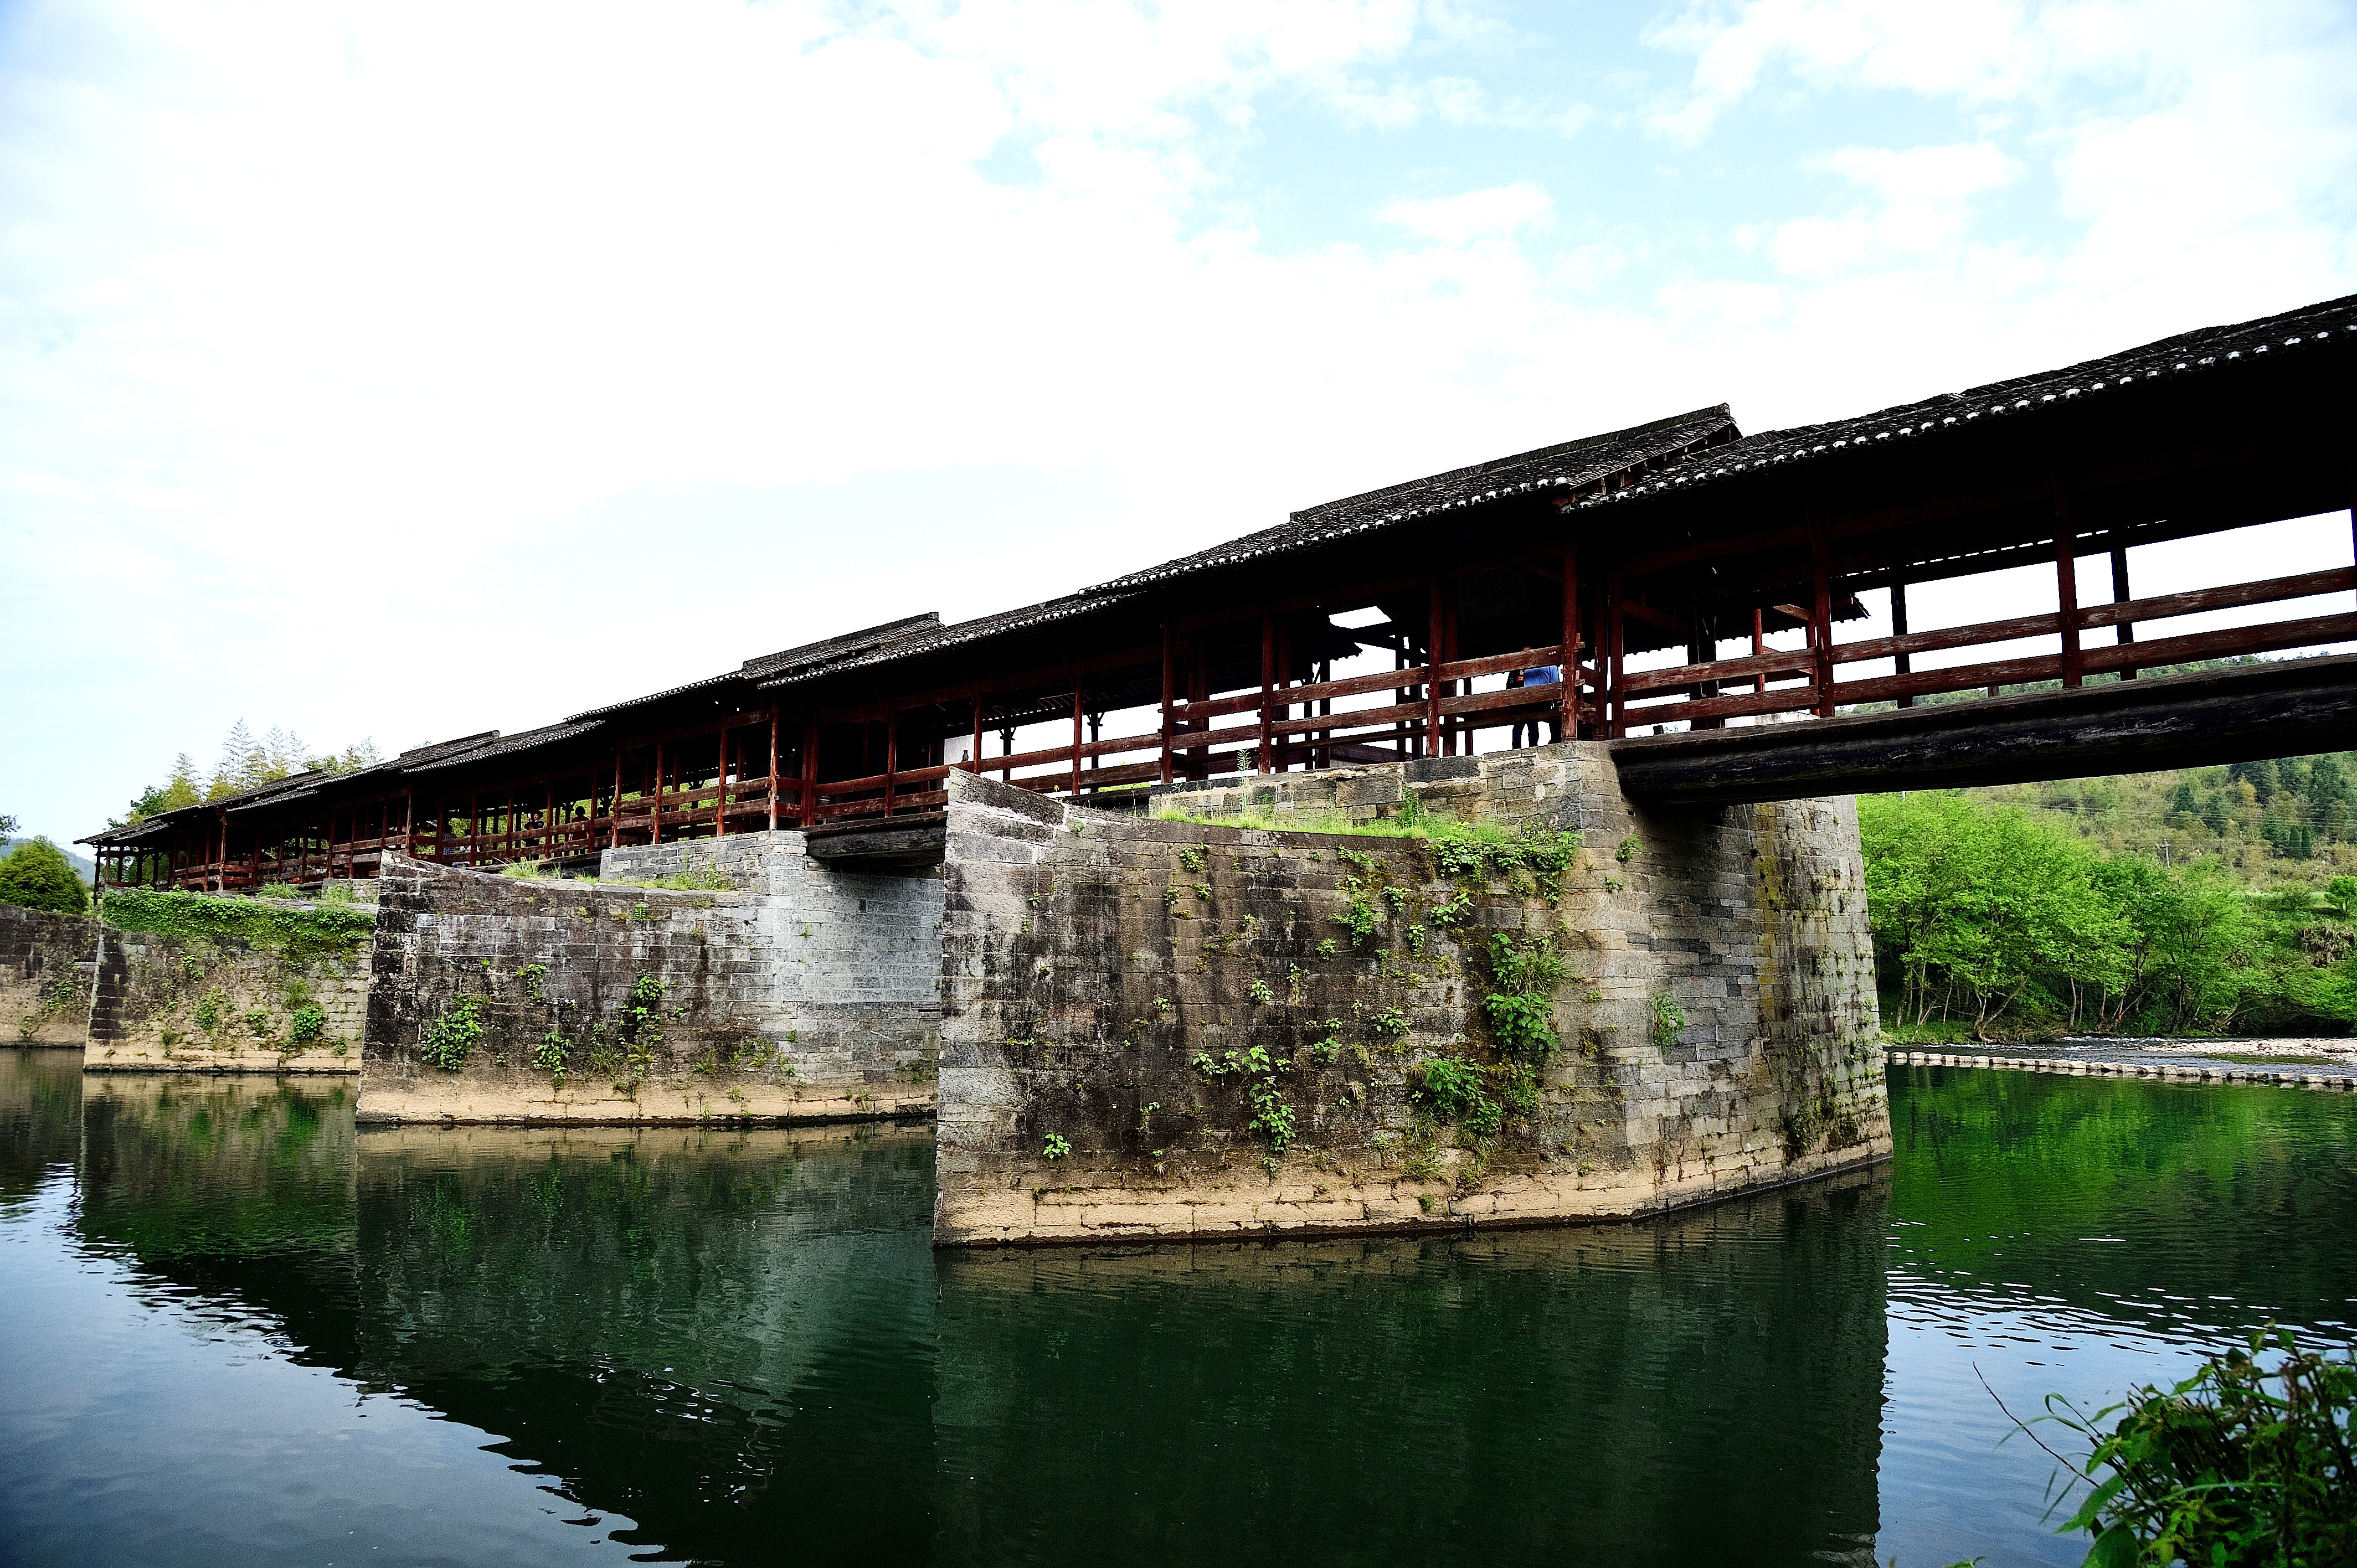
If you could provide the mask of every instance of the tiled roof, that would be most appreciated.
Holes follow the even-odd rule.
[[[1986,421],[2029,419],[2125,387],[2183,377],[2214,375],[2274,356],[2357,338],[2357,295],[2253,321],[2199,329],[2110,356],[1826,424],[1764,432],[1674,462],[1639,484],[1581,499],[1570,510],[1613,505],[1775,467],[1829,460],[1885,442],[1931,438]]]
[[[1645,465],[1674,460],[1696,450],[1735,440],[1739,435],[1727,405],[1720,404],[1651,423],[1493,460],[1316,506],[1292,514],[1286,522],[1103,585],[1092,593],[1143,586],[1259,557],[1286,553],[1521,493],[1574,490]]]
[[[602,717],[691,693],[740,682],[769,683],[773,677],[874,652],[941,627],[938,612],[927,613],[745,660],[738,669],[669,689],[569,716],[567,723]]]
[[[494,731],[478,746],[444,751],[429,761],[403,766],[404,772],[419,773],[477,763],[490,758],[540,747],[570,739],[602,727],[602,721],[567,722],[503,737]]]
[[[763,690],[788,688],[854,670],[885,664],[1063,619],[1118,604],[1135,596],[1092,590],[998,614],[939,628],[931,635],[914,635],[872,650],[857,651],[825,663],[797,667],[788,673],[760,682]]]

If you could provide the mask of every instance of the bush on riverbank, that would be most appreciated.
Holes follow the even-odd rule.
[[[2068,1032],[2175,1035],[2239,1031],[2345,1034],[2357,1020],[2357,922],[2303,886],[2256,896],[2231,884],[2213,867],[2171,868],[2142,854],[2102,855],[2077,833],[2015,807],[1990,807],[1952,791],[1863,798],[1859,803],[1869,903],[1887,1028],[1897,1038],[2035,1036]]]
[[[2248,1351],[2231,1349],[2169,1390],[2145,1384],[2121,1403],[2083,1417],[2064,1401],[2049,1398],[2050,1417],[2091,1443],[2093,1450],[2078,1473],[2093,1488],[2064,1529],[2083,1530],[2096,1538],[2085,1562],[2100,1568],[2129,1568],[2140,1563],[2212,1565],[2345,1563],[2357,1559],[2357,1473],[2352,1466],[2352,1416],[2357,1410],[2357,1360],[2299,1351],[2288,1331],[2276,1331],[2271,1363],[2267,1334],[2253,1334]]]

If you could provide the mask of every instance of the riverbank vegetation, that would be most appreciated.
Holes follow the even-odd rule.
[[[1862,798],[1858,805],[1885,1029],[1896,1039],[2038,1037],[2072,1032],[2177,1036],[2238,1032],[2346,1034],[2357,1017],[2357,875],[2249,877],[2225,856],[2208,854],[2188,863],[2135,849],[2115,849],[2064,814],[1975,793],[1932,791]],[[2093,794],[2126,780],[2084,780],[2072,788]]]
[[[2248,1348],[2212,1357],[2193,1376],[2168,1388],[2139,1385],[2120,1403],[2084,1416],[2060,1396],[2050,1396],[2046,1417],[2091,1444],[2090,1457],[2071,1468],[2090,1488],[2064,1528],[2094,1537],[2086,1563],[2098,1568],[2130,1568],[2138,1563],[2218,1565],[2346,1563],[2357,1559],[2357,1471],[2352,1465],[2352,1413],[2357,1413],[2357,1359],[2300,1350],[2289,1330],[2253,1333]]]

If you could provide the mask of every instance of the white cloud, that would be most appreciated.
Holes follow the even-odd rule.
[[[1477,240],[1506,237],[1523,228],[1546,226],[1553,211],[1553,199],[1537,185],[1526,181],[1441,198],[1393,199],[1380,207],[1375,215],[1380,220],[1400,226],[1449,246],[1463,246]]]
[[[1751,212],[1770,268],[1686,243],[1705,224],[1597,208],[1581,177],[1605,152],[1549,137],[1535,162],[1434,162],[1372,188],[1460,193],[1344,202],[1423,242],[1364,249],[1318,232],[1276,247],[1227,154],[1273,102],[1393,103],[1397,124],[1577,129],[1584,112],[1428,63],[1431,39],[1490,26],[1386,0],[1159,7],[980,0],[842,12],[818,1],[404,6],[49,2],[7,12],[0,81],[0,543],[23,590],[0,645],[24,722],[73,758],[0,757],[0,782],[41,831],[87,830],[92,768],[124,796],[174,749],[206,749],[237,713],[330,742],[371,730],[388,745],[533,721],[718,670],[753,652],[922,608],[972,615],[1063,591],[1372,485],[1727,398],[1749,426],[1834,414],[2344,290],[2355,275],[2346,38],[2295,6],[2236,27],[2158,12],[2113,69],[2136,78],[2097,114],[2041,109],[2060,61],[2098,55],[2117,17],[2094,5],[2017,13],[1979,5],[1927,32],[1893,9],[1781,1],[1658,33],[1696,51],[1697,124],[1737,112],[1773,72],[1943,93],[2019,122],[1946,146],[1842,146],[1813,165],[1842,188],[1822,209]],[[2036,244],[1982,227],[1988,209],[2050,177],[2072,234]]]
[[[1953,250],[1972,222],[1974,199],[2014,181],[2022,166],[1993,145],[1983,143],[1897,150],[1851,146],[1817,156],[1805,163],[1813,170],[1839,176],[1871,200],[1850,204],[1835,215],[1801,217],[1775,226],[1767,242],[1770,253],[1784,273],[1829,278],[1871,262],[1934,256]]]

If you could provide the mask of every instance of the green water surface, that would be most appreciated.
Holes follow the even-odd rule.
[[[82,1077],[74,1052],[0,1055],[0,1560],[11,1563],[542,1563],[638,1560],[751,1563],[2075,1563],[2083,1549],[2038,1522],[2050,1464],[2016,1440],[1981,1379],[2018,1409],[2052,1389],[2090,1400],[2178,1370],[2253,1323],[2276,1318],[2345,1342],[2357,1299],[2357,1103],[2315,1093],[1931,1069],[1893,1073],[1896,1160],[1876,1169],[1640,1224],[1407,1239],[935,1253],[931,1131],[355,1131],[349,1088],[230,1078]]]

